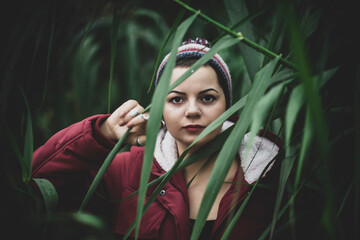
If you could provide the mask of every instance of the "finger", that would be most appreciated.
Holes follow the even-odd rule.
[[[134,143],[138,146],[144,146],[146,142],[146,136],[145,135],[143,136],[138,136],[136,139],[136,143]]]
[[[138,131],[141,130],[137,128],[133,128],[129,133],[127,139],[126,138],[126,143],[132,145],[139,145],[138,140],[137,141],[138,137],[140,142],[141,143],[145,144],[146,138],[145,132],[143,131]]]
[[[149,113],[143,113],[141,114],[140,114],[129,121],[126,125],[126,126],[130,128],[131,127],[137,126],[143,124],[147,125],[146,124],[149,117]]]
[[[143,107],[139,105],[137,101],[133,100],[129,100],[120,106],[111,116],[113,122],[118,125],[123,126],[128,123],[128,122],[142,111],[143,111]]]
[[[114,111],[112,115],[119,119],[122,118],[124,118],[129,112],[130,111],[134,108],[139,105],[137,101],[133,100],[129,100],[124,103],[118,108]]]
[[[141,116],[139,115],[143,110],[144,112],[144,108],[140,105],[137,105],[137,106],[130,110],[123,119],[124,123],[125,124],[127,124],[131,121],[135,119],[141,118]]]

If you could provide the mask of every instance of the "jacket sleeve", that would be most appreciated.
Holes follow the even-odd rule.
[[[100,124],[105,121],[108,115],[96,115],[74,124],[60,131],[53,136],[42,146],[33,153],[33,163],[32,178],[46,178],[54,185],[59,195],[59,199],[63,205],[78,205],[85,194],[90,181],[93,175],[91,172],[96,171],[109,153],[115,143],[103,136],[99,128]]]

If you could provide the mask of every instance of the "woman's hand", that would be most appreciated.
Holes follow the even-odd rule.
[[[128,128],[132,128],[129,133],[125,141],[126,144],[139,145],[139,140],[141,144],[144,144],[146,140],[146,118],[148,117],[148,113],[144,113],[143,116],[140,113],[145,109],[134,100],[128,100],[113,112],[111,116],[100,126],[100,129],[105,136],[115,141],[119,140],[124,135]]]

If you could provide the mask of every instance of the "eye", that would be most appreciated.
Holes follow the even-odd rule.
[[[215,96],[211,95],[207,95],[203,96],[201,100],[206,103],[210,103],[214,101],[215,100],[216,100]]]
[[[168,101],[175,104],[178,104],[184,101],[183,100],[181,97],[177,96],[172,98]]]

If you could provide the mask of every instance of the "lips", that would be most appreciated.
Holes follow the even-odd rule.
[[[194,133],[202,131],[205,127],[201,125],[195,124],[189,124],[191,125],[186,125],[184,128],[185,130],[189,132]]]

